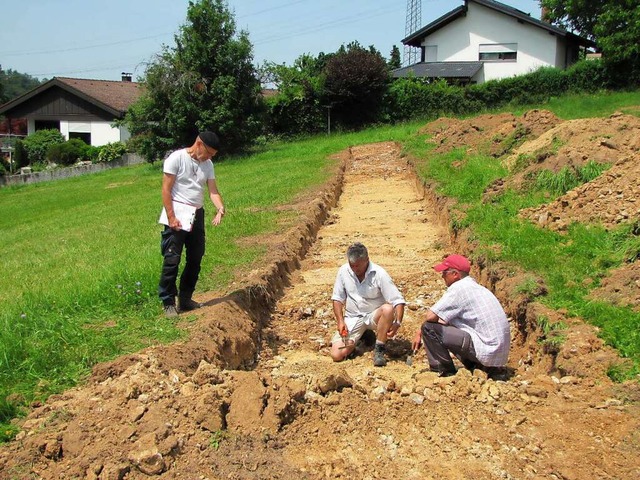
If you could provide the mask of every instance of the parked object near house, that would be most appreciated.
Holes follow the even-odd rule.
[[[79,138],[89,145],[100,146],[115,142],[125,142],[131,137],[125,126],[113,126],[114,121],[123,118],[128,108],[138,99],[142,92],[141,84],[131,81],[130,75],[123,75],[122,81],[112,81],[56,77],[0,107],[0,115],[4,115],[8,118],[26,118],[29,136],[39,129],[58,129],[66,139]]]
[[[397,78],[412,76],[427,78],[443,78],[459,84],[478,83],[530,73],[541,67],[567,68],[578,60],[580,51],[596,47],[594,42],[559,28],[503,3],[491,0],[466,0],[463,5],[449,12],[402,40],[403,45],[421,48],[421,61],[415,64],[394,70],[393,76]]]

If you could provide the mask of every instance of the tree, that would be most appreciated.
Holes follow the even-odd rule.
[[[390,80],[387,64],[381,54],[372,47],[365,49],[356,42],[340,47],[337,53],[328,60],[324,72],[326,77],[325,90],[325,105],[331,106],[333,118],[346,127],[358,127],[376,120],[382,106],[383,98]]]
[[[64,143],[65,139],[63,135],[58,130],[52,129],[48,129],[44,130],[39,130],[22,140],[23,145],[28,157],[29,164],[46,164],[46,156],[49,148],[54,145]]]
[[[11,69],[5,71],[0,67],[0,104],[7,102],[19,96],[40,85],[42,82],[36,78],[24,73],[20,73]]]
[[[274,97],[266,99],[269,113],[268,118],[269,129],[272,133],[290,135],[316,133],[326,128],[325,117],[325,112],[321,102],[324,89],[324,77],[323,70],[330,55],[320,53],[317,58],[305,53],[297,58],[292,66],[266,62],[261,68],[263,82],[276,87],[277,93]]]
[[[175,48],[165,47],[147,67],[143,81],[146,87],[145,93],[127,114],[126,121],[132,134],[136,136],[139,150],[147,159],[152,161],[162,156],[167,149],[191,144],[200,130],[209,129],[218,132],[225,151],[237,151],[248,145],[260,131],[261,124],[259,116],[261,112],[260,87],[252,61],[252,46],[245,31],[236,32],[236,23],[224,0],[200,0],[189,2],[186,22],[175,37]]]
[[[1,67],[1,64],[0,67],[0,105],[4,104],[8,99],[5,95],[4,76],[4,72]]]
[[[545,19],[595,41],[598,45],[602,52],[604,61],[612,75],[622,77],[627,81],[634,83],[640,82],[640,2],[636,0],[542,0],[541,4],[546,10]]]
[[[390,53],[390,58],[388,62],[389,69],[392,70],[396,69],[401,68],[402,63],[400,50],[399,49],[396,45],[394,45]]]
[[[640,3],[636,0],[623,0],[614,5],[610,5],[599,17],[595,27],[595,33],[602,51],[605,62],[616,66],[617,71],[627,75],[636,83],[640,80]]]
[[[595,36],[594,31],[598,16],[601,14],[606,5],[611,0],[540,0],[545,13],[544,21],[545,20],[586,37],[595,41]]]

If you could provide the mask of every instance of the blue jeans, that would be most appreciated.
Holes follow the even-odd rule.
[[[204,221],[205,215],[204,208],[196,210],[196,215],[191,232],[181,230],[177,231],[166,226],[161,235],[161,252],[163,256],[163,263],[158,288],[159,296],[164,305],[174,304],[176,295],[184,299],[190,299],[195,289],[201,267],[201,261],[205,252],[205,225]],[[179,290],[176,288],[176,284],[183,248],[186,253],[186,260],[184,268],[180,277]]]

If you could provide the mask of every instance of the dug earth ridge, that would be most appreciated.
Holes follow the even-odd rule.
[[[576,319],[568,319],[517,293],[519,273],[502,265],[473,264],[472,275],[496,292],[510,317],[513,337],[509,380],[494,381],[461,369],[455,377],[439,378],[427,371],[423,351],[407,366],[411,339],[428,309],[444,290],[444,283],[430,267],[449,252],[473,255],[473,245],[462,235],[450,236],[446,201],[417,180],[412,163],[392,142],[350,148],[339,157],[335,173],[324,187],[290,207],[302,212],[300,224],[269,240],[269,263],[245,274],[230,292],[212,292],[199,296],[205,306],[187,326],[191,334],[185,342],[151,348],[96,367],[86,385],[52,397],[22,420],[18,439],[0,448],[0,478],[15,479],[326,479],[640,479],[640,394],[637,383],[613,385],[603,372],[610,363],[618,360],[614,352],[603,345],[593,328]],[[329,298],[337,269],[345,260],[345,249],[356,240],[366,243],[373,261],[387,268],[409,303],[399,336],[388,343],[389,363],[385,368],[372,367],[372,350],[362,349],[353,360],[333,364],[328,354],[328,342],[335,326]],[[543,348],[535,320],[541,315],[569,324],[566,343],[551,353]],[[547,130],[561,123],[542,115]]]

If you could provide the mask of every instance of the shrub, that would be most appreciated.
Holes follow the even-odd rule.
[[[609,74],[602,61],[596,60],[583,60],[571,66],[565,73],[569,90],[576,92],[595,92],[612,87],[609,78]]]
[[[45,163],[47,152],[50,146],[57,144],[64,143],[65,140],[63,135],[58,130],[52,129],[50,130],[41,130],[37,131],[23,140],[23,144],[28,156],[29,164]]]
[[[89,160],[94,163],[98,161],[98,156],[101,150],[101,147],[88,145],[88,147],[86,153],[86,159]]]
[[[17,140],[15,144],[13,153],[12,160],[14,164],[14,169],[17,170],[28,165],[29,163],[28,155],[23,143],[23,140]]]
[[[268,123],[269,131],[278,134],[293,135],[317,133],[324,131],[327,127],[326,111],[320,105],[318,100],[311,97],[301,98],[291,97],[283,95],[280,95],[267,101],[268,114]]]
[[[112,142],[114,143],[109,143],[101,147],[97,157],[98,162],[109,162],[120,159],[127,151],[126,146],[121,142]]]
[[[443,80],[433,82],[423,79],[410,77],[395,80],[389,89],[385,98],[386,112],[386,119],[392,121],[400,121],[415,118],[435,118],[440,115],[460,114],[475,110],[478,106],[474,106],[465,96],[465,91],[463,87],[449,85]]]
[[[50,163],[54,163],[64,165],[72,165],[78,161],[88,158],[87,152],[89,147],[86,143],[79,139],[75,138],[63,143],[51,145],[47,151],[47,159]]]

